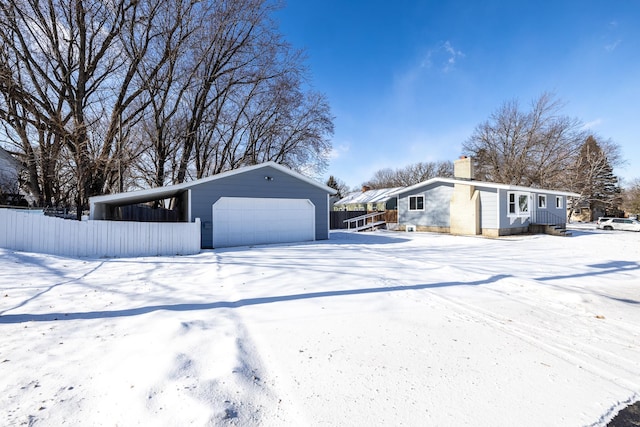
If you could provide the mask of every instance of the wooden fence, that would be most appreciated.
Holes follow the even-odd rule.
[[[330,211],[330,229],[334,230],[341,229],[347,229],[347,224],[343,221],[353,218],[366,214],[366,211]]]
[[[0,247],[15,250],[76,257],[122,257],[194,254],[200,252],[201,238],[200,233],[201,227],[199,218],[195,223],[162,223],[111,221],[82,221],[68,220],[6,209],[0,209]]]

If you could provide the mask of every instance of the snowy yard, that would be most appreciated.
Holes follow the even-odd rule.
[[[207,251],[195,256],[127,259],[76,259],[0,250],[0,425],[167,425],[279,425],[588,426],[604,425],[619,409],[640,398],[640,233],[599,231],[586,224],[568,238],[539,235],[491,239],[423,233],[332,233],[330,241]]]

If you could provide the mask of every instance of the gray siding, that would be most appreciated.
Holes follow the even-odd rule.
[[[519,192],[530,194],[529,207],[530,213],[530,217],[516,217],[508,215],[508,194],[512,191],[504,190],[500,190],[500,206],[499,210],[500,218],[500,228],[515,228],[527,226],[531,223],[537,223],[541,224],[558,222],[562,224],[566,223],[566,196],[559,196],[562,200],[562,206],[556,209],[556,194],[548,193],[543,191]],[[538,208],[538,195],[546,195],[547,208]]]
[[[453,184],[445,184],[439,183],[412,190],[414,191],[399,194],[398,209],[399,217],[398,222],[401,224],[411,224],[419,226],[436,227],[450,227],[450,203],[453,190]],[[424,211],[408,211],[409,196],[423,195],[425,198],[425,207]]]
[[[494,229],[498,228],[498,215],[496,211],[497,207],[497,201],[498,197],[497,190],[488,188],[476,187],[476,188],[480,193],[480,227],[483,229]]]
[[[200,218],[202,225],[202,248],[212,248],[212,205],[221,197],[244,197],[277,198],[308,199],[315,205],[316,212],[315,221],[316,240],[329,239],[328,228],[328,193],[324,190],[271,167],[266,167],[233,175],[212,181],[194,185],[191,189],[191,221]],[[269,176],[273,180],[266,180],[264,176]]]
[[[499,193],[499,213],[500,223],[499,228],[502,229],[519,228],[528,226],[530,222],[530,217],[524,217],[512,216],[508,214],[508,193],[512,192],[500,188]],[[530,199],[529,204],[534,203]]]
[[[548,222],[546,223],[556,222],[556,220],[562,224],[566,223],[567,212],[566,211],[566,196],[557,196],[561,198],[562,202],[560,207],[556,209],[556,199],[557,195],[544,192],[540,192],[538,193],[534,193],[535,214],[533,218],[534,222],[543,223]],[[547,204],[546,208],[538,208],[538,195],[545,195]]]

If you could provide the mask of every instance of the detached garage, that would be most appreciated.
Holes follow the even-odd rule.
[[[201,222],[201,248],[211,248],[305,241],[329,239],[329,196],[335,194],[335,190],[276,163],[269,162],[241,168],[191,182],[171,186],[118,194],[92,197],[90,201],[90,220],[128,220],[193,222],[199,217]],[[153,202],[171,199],[171,209],[151,209]]]

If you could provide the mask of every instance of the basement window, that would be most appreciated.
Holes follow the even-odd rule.
[[[421,196],[409,196],[409,211],[420,211],[424,210],[424,196],[420,195]]]

